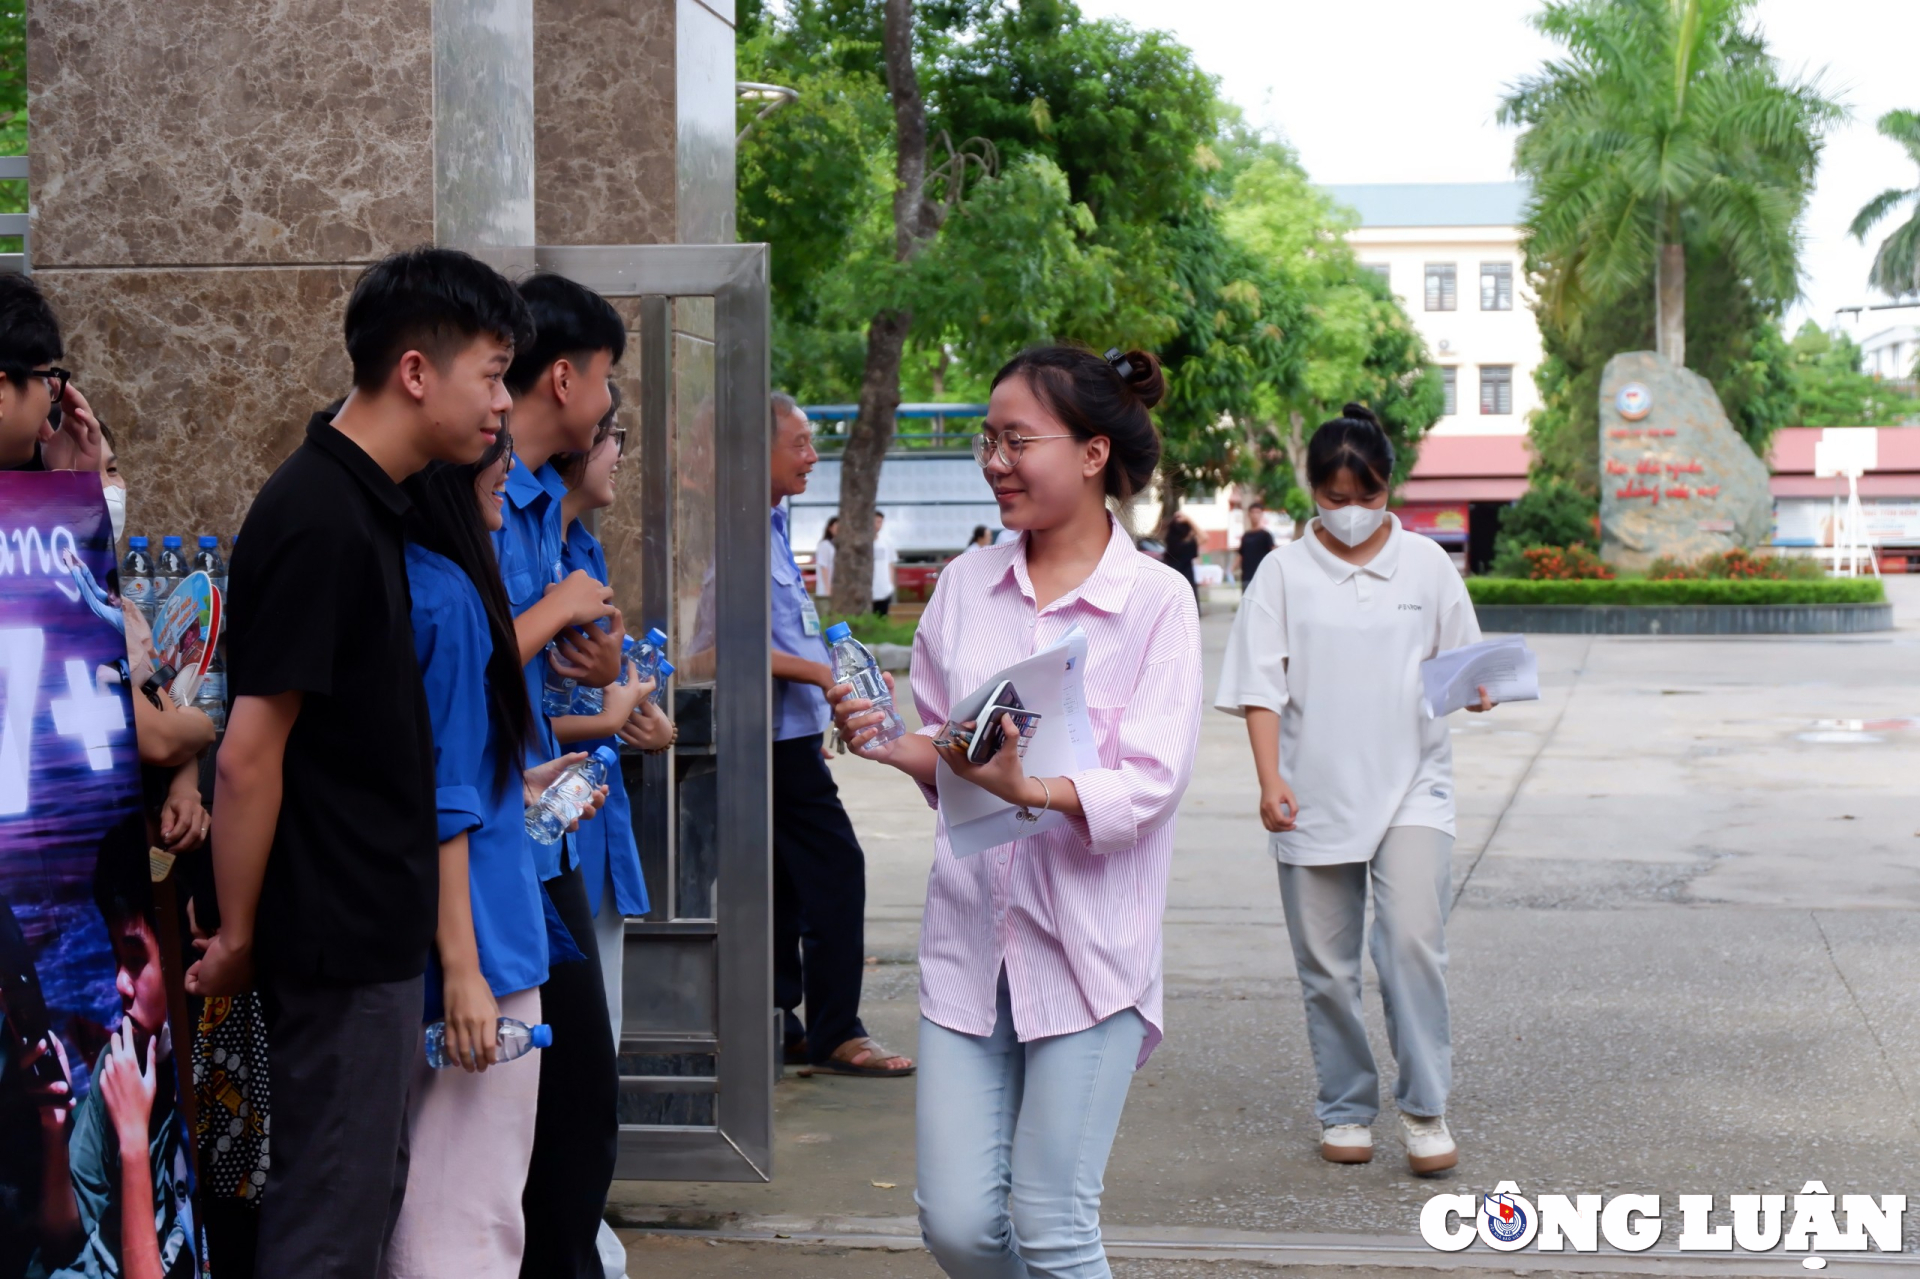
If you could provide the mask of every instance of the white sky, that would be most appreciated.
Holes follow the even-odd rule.
[[[1083,13],[1172,32],[1258,125],[1274,130],[1296,146],[1311,177],[1325,183],[1510,180],[1513,132],[1499,127],[1493,118],[1503,88],[1541,64],[1556,48],[1526,24],[1538,0],[1177,0],[1078,0]],[[1829,325],[1835,307],[1887,300],[1865,286],[1873,249],[1897,222],[1885,221],[1864,247],[1845,234],[1855,212],[1879,190],[1920,186],[1920,177],[1899,148],[1874,132],[1878,115],[1895,108],[1919,109],[1920,2],[1913,0],[1759,0],[1756,12],[1774,53],[1791,73],[1819,72],[1851,109],[1853,117],[1828,139],[1805,224],[1804,297],[1789,318],[1789,331],[1809,315]],[[1868,314],[1856,337],[1893,323],[1920,322],[1920,309]]]

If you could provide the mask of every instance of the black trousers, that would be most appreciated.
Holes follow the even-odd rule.
[[[526,1244],[520,1273],[523,1279],[604,1279],[595,1243],[614,1171],[618,1139],[617,1064],[584,879],[578,867],[544,884],[584,959],[555,964],[541,989],[542,1017],[553,1030],[553,1044],[542,1052],[535,1137],[523,1199]]]
[[[260,1212],[256,1270],[261,1275],[327,1279],[364,1279],[384,1273],[384,1253],[405,1193],[408,1163],[407,1097],[422,1038],[423,978],[376,984],[344,984],[264,973],[258,982],[268,1034],[269,1094],[272,1100],[271,1165]]]
[[[883,598],[874,599],[872,603],[872,611],[874,615],[882,617],[889,616],[894,599],[894,595],[889,595]]]
[[[820,755],[821,737],[812,736],[775,742],[772,750],[774,839],[774,959],[776,1004],[786,1011],[787,1038],[791,1043],[803,1033],[793,1011],[804,1001],[807,1051],[812,1062],[823,1063],[841,1043],[867,1035],[858,1015],[864,960],[865,858],[842,805],[830,770]]]

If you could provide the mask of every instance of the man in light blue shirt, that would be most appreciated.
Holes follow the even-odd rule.
[[[776,1002],[785,1012],[786,1058],[818,1072],[861,1076],[899,1076],[913,1073],[912,1060],[890,1053],[869,1037],[858,1016],[864,961],[865,859],[823,757],[822,735],[831,718],[824,692],[836,683],[820,619],[792,551],[784,500],[804,492],[816,457],[809,420],[789,396],[773,396],[772,491],[772,606],[774,873],[774,953]],[[804,1026],[794,1011],[805,1000]]]

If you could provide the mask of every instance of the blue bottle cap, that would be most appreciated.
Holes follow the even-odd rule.
[[[637,646],[637,642],[629,635],[625,635],[622,641],[622,650],[623,654],[628,653]]]
[[[146,549],[149,544],[148,538],[142,534],[129,537],[128,541],[129,547],[133,549]]]
[[[839,622],[832,625],[827,629],[825,637],[829,643],[837,643],[852,637],[849,623]]]
[[[167,535],[163,537],[163,547],[173,549],[178,549],[182,547],[183,543],[181,536],[171,535]]]
[[[198,537],[198,546],[202,549],[208,549],[217,548],[218,542],[218,538],[213,535],[203,534]]]
[[[543,1023],[529,1027],[529,1038],[533,1047],[543,1049],[551,1046],[553,1039],[552,1027],[548,1024]]]
[[[593,751],[593,758],[598,759],[610,772],[618,767],[618,755],[614,748],[607,746],[603,746]]]
[[[649,629],[645,638],[647,642],[657,648],[662,647],[668,642],[668,638],[658,627]]]
[[[675,673],[675,668],[666,658],[661,658],[657,664],[660,679],[663,681]]]

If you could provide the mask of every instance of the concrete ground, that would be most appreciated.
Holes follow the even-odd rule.
[[[1411,1177],[1388,1109],[1372,1165],[1336,1168],[1317,1158],[1313,1077],[1272,864],[1254,810],[1251,766],[1241,722],[1209,711],[1181,818],[1166,927],[1167,1040],[1137,1077],[1108,1172],[1104,1213],[1116,1276],[1235,1276],[1291,1268],[1373,1275],[1429,1267],[1735,1274],[1798,1272],[1799,1256],[1712,1258],[1671,1252],[1677,1218],[1656,1253],[1583,1259],[1430,1253],[1418,1239],[1418,1208],[1434,1192],[1485,1191],[1510,1178],[1526,1193],[1661,1193],[1714,1193],[1794,1193],[1815,1179],[1836,1195],[1920,1193],[1920,809],[1920,578],[1890,579],[1900,628],[1876,636],[1720,639],[1536,636],[1544,698],[1453,721],[1460,815],[1450,936],[1456,1084],[1448,1115],[1462,1147],[1461,1168],[1440,1180]],[[913,1233],[912,1082],[791,1077],[779,1085],[775,1177],[770,1185],[618,1183],[611,1212],[630,1238],[631,1275],[935,1276]],[[834,767],[870,861],[865,1018],[888,1046],[914,1051],[917,936],[933,817],[899,775],[846,758]],[[1830,1274],[1920,1270],[1920,1210],[1906,1224],[1908,1257],[1834,1258]],[[1209,696],[1232,616],[1204,619]],[[1393,1073],[1369,968],[1368,999],[1388,1097]]]

